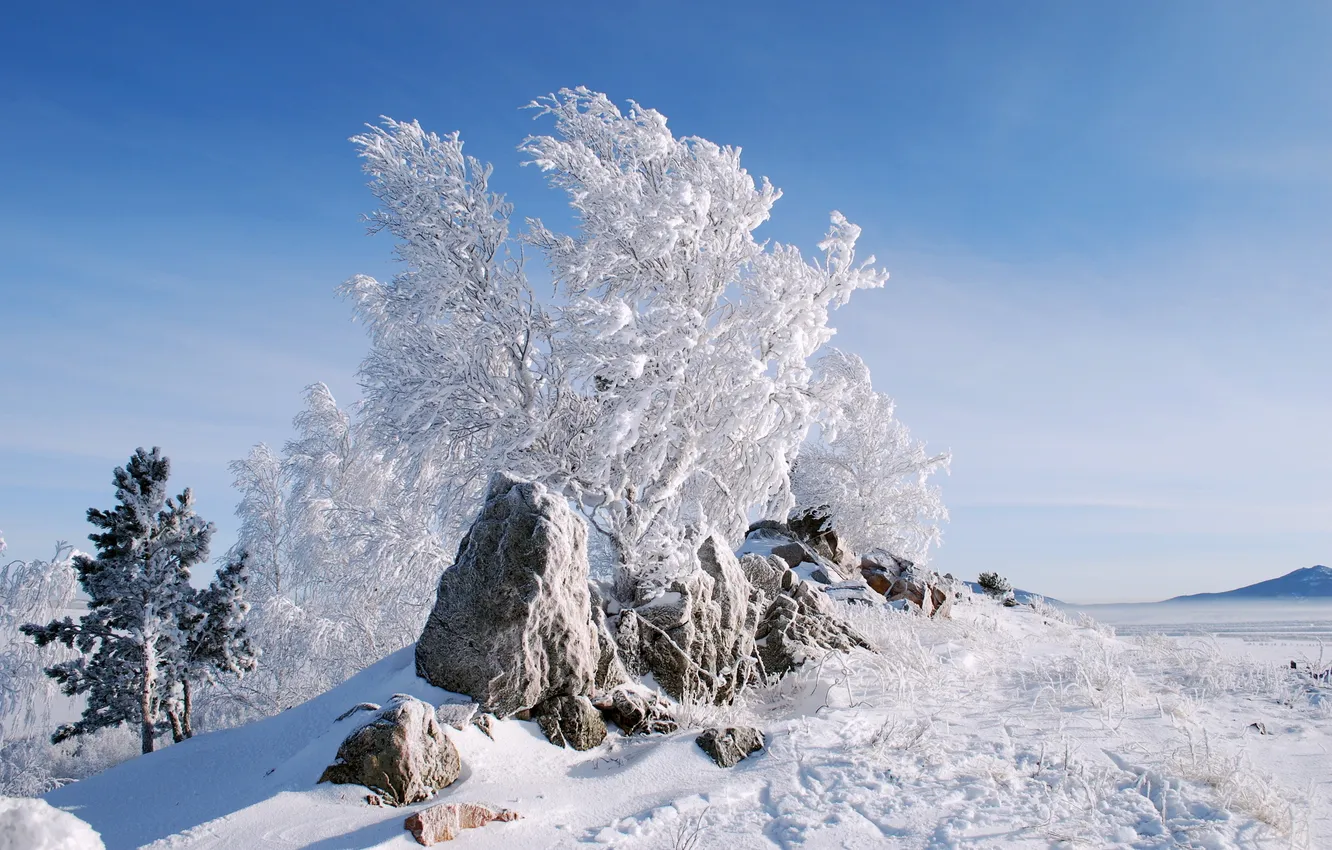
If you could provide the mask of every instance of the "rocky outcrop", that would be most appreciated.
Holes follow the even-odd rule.
[[[417,674],[436,686],[473,697],[485,710],[503,718],[557,696],[593,693],[603,661],[603,644],[590,602],[585,524],[558,494],[539,484],[499,474],[491,478],[484,506],[460,546],[456,562],[441,575],[436,602],[416,648]]]
[[[740,565],[725,543],[713,535],[705,539],[697,552],[698,570],[669,584],[663,594],[638,607],[621,612],[615,634],[621,660],[632,675],[652,674],[663,689],[674,698],[703,697],[726,702],[753,677],[754,634],[760,607],[751,600],[752,588]]]
[[[826,505],[816,507],[795,509],[788,518],[787,525],[794,538],[808,546],[821,557],[839,566],[851,566],[854,562],[852,552],[841,544],[838,534],[833,525],[831,509]]]
[[[950,617],[955,593],[952,583],[934,572],[880,550],[865,556],[860,563],[860,573],[872,589],[884,596],[889,603],[905,603],[909,608],[927,616]]]
[[[752,588],[760,594],[765,603],[782,591],[782,576],[789,571],[789,563],[775,554],[765,556],[755,553],[746,553],[739,558],[741,569]]]
[[[834,650],[847,651],[857,648],[873,651],[867,640],[839,618],[832,608],[832,602],[806,582],[796,581],[786,590],[774,597],[769,604],[757,629],[757,652],[767,676],[780,676],[803,664],[808,658],[820,657]]]
[[[556,696],[540,703],[531,710],[531,716],[537,723],[549,741],[557,746],[570,747],[579,751],[585,751],[600,745],[606,737],[607,729],[599,711],[585,696]]]
[[[453,840],[465,829],[477,828],[491,822],[504,822],[518,820],[520,815],[509,810],[495,810],[473,803],[449,803],[431,807],[415,813],[405,819],[404,826],[422,846],[430,846],[440,842]]]
[[[743,727],[707,728],[696,740],[696,744],[708,754],[719,767],[730,768],[753,753],[763,749],[765,742],[764,734],[757,728]]]
[[[337,761],[325,769],[318,781],[339,784],[361,784],[377,792],[382,801],[395,806],[405,805],[427,799],[456,780],[461,773],[461,762],[457,750],[436,721],[434,708],[425,702],[400,693],[394,696],[386,707],[372,713],[344,739],[337,752]]]
[[[614,690],[596,704],[606,719],[614,723],[627,735],[652,734],[663,734],[677,731],[678,725],[670,712],[668,703],[650,691],[637,691],[621,687]]]

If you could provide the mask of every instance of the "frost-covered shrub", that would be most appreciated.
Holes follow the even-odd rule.
[[[979,575],[977,583],[986,594],[998,598],[1003,598],[1012,592],[1012,587],[1007,579],[994,572],[984,572]]]

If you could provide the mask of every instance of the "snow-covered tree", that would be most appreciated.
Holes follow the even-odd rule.
[[[370,215],[372,230],[392,233],[403,270],[385,284],[360,274],[347,281],[341,290],[355,301],[357,317],[367,326],[373,346],[360,371],[364,395],[362,413],[371,438],[395,464],[404,491],[426,495],[446,536],[451,538],[474,510],[492,470],[498,469],[541,472],[564,447],[551,441],[571,429],[555,427],[570,412],[560,396],[564,386],[550,357],[552,322],[534,296],[509,237],[510,206],[488,189],[491,167],[465,155],[457,132],[441,138],[416,124],[385,120],[384,125],[354,137],[380,208]]]
[[[224,564],[218,571],[212,583],[205,589],[195,592],[182,618],[185,641],[175,673],[179,686],[178,700],[168,707],[168,717],[176,741],[193,736],[193,712],[196,683],[215,683],[219,674],[240,677],[256,668],[258,652],[248,635],[244,620],[250,607],[246,594],[249,577],[244,556]]]
[[[72,650],[64,657],[53,657],[53,651],[39,649],[20,629],[27,622],[47,620],[63,615],[76,605],[77,579],[72,563],[73,549],[61,541],[50,560],[12,561],[0,566],[0,795],[20,796],[35,795],[50,790],[57,782],[49,743],[45,739],[59,692],[54,682],[44,674],[44,665],[73,656]],[[5,551],[4,540],[0,534],[0,556]]]
[[[788,469],[818,410],[809,360],[832,335],[827,314],[859,288],[881,286],[887,275],[854,260],[859,229],[835,212],[820,262],[808,262],[795,248],[757,242],[753,236],[780,194],[765,181],[758,185],[740,165],[739,150],[695,138],[674,138],[660,113],[634,105],[624,113],[603,95],[570,89],[532,104],[555,121],[555,135],[529,138],[521,148],[569,197],[580,226],[576,235],[558,234],[534,220],[524,240],[545,254],[562,301],[547,309],[534,299],[508,228],[510,208],[487,188],[491,168],[464,156],[457,133],[443,138],[394,121],[356,138],[382,208],[370,217],[374,227],[394,233],[403,270],[387,285],[361,275],[345,284],[371,334],[372,350],[362,369],[367,433],[415,497],[431,501],[441,539],[451,543],[472,513],[487,475],[500,468],[545,481],[567,493],[611,539],[631,580],[687,567],[688,538],[706,531],[742,533],[751,512],[782,513],[791,506]]]
[[[532,104],[555,119],[556,135],[529,138],[522,150],[568,194],[580,226],[575,235],[559,235],[534,221],[530,240],[543,250],[568,303],[561,317],[562,353],[575,387],[590,393],[596,411],[576,462],[552,474],[567,476],[632,568],[652,570],[652,560],[671,572],[690,531],[718,531],[733,538],[743,532],[752,510],[782,514],[790,505],[788,469],[817,412],[810,393],[810,357],[833,335],[827,319],[856,289],[881,286],[888,275],[854,259],[859,229],[834,212],[820,262],[807,262],[795,247],[759,243],[753,236],[781,194],[765,180],[758,185],[740,164],[740,150],[695,137],[675,138],[660,113],[634,105],[624,114],[607,97],[579,88]]]
[[[271,714],[325,691],[372,661],[416,640],[432,601],[420,589],[433,585],[443,567],[439,546],[429,526],[432,513],[405,485],[407,479],[379,454],[371,452],[323,384],[308,387],[305,407],[295,419],[296,435],[279,456],[262,443],[231,467],[242,496],[236,512],[242,523],[229,559],[245,559],[251,574],[249,637],[263,658],[255,674],[227,687],[244,714]]]
[[[195,592],[189,584],[190,568],[206,559],[213,526],[194,514],[192,493],[188,488],[175,498],[166,496],[170,462],[156,447],[150,452],[138,448],[125,467],[114,470],[118,506],[108,511],[89,509],[88,520],[102,532],[90,535],[98,556],[77,555],[73,560],[79,583],[89,598],[88,612],[76,622],[67,616],[44,625],[28,624],[21,628],[40,648],[56,642],[81,654],[46,668],[67,695],[83,695],[87,702],[80,721],[59,727],[53,736],[54,742],[128,722],[140,727],[142,752],[152,752],[159,727],[174,705],[188,632],[181,627],[190,613]]]
[[[37,648],[20,630],[25,623],[57,618],[74,606],[78,580],[71,561],[75,551],[67,543],[59,542],[51,560],[12,561],[0,567],[0,741],[16,731],[16,727],[42,721],[49,710],[55,684],[44,675],[43,662],[52,660]],[[6,548],[0,535],[0,557]]]
[[[926,561],[929,549],[941,539],[938,523],[948,518],[938,486],[929,483],[930,475],[949,466],[949,454],[930,454],[896,417],[893,399],[873,389],[868,368],[860,357],[833,349],[818,359],[817,392],[826,402],[819,435],[801,449],[793,478],[796,500],[804,507],[827,506],[841,538],[855,551],[866,552],[878,547],[913,561]]]

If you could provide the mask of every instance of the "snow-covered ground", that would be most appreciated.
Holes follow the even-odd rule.
[[[472,801],[517,810],[523,819],[467,831],[458,847],[790,848],[1157,847],[1235,848],[1332,847],[1332,689],[1269,659],[1255,660],[1205,637],[1116,636],[1089,620],[1074,623],[1056,609],[1012,608],[980,600],[956,607],[953,621],[934,621],[888,610],[847,609],[881,654],[832,655],[731,708],[686,707],[691,725],[754,722],[768,734],[768,749],[728,771],[717,767],[694,745],[697,728],[667,736],[610,739],[586,754],[554,748],[528,721],[499,722],[493,742],[475,727],[451,734],[463,757],[464,776],[433,801]],[[446,695],[415,677],[411,648],[385,659],[316,700],[250,726],[201,736],[54,792],[47,799],[92,823],[110,848],[306,848],[310,850],[416,846],[401,824],[411,810],[371,807],[359,787],[314,784],[354,721],[333,722],[349,706],[403,692],[437,703]]]

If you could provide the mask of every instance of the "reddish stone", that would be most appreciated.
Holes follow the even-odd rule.
[[[518,813],[507,810],[495,811],[481,805],[470,803],[448,803],[434,806],[415,813],[405,819],[404,825],[420,845],[427,846],[456,838],[463,829],[480,827],[492,821],[511,821],[519,819]]]

